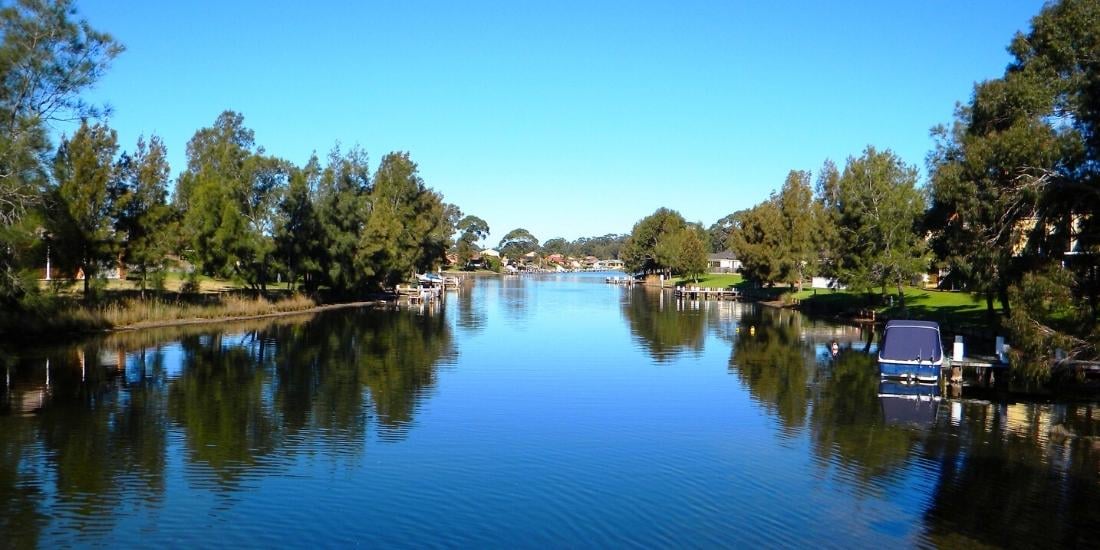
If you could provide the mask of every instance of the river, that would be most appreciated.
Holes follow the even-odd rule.
[[[0,391],[0,546],[236,546],[507,547],[948,546],[1094,546],[1100,544],[1100,405],[1080,402],[995,402],[928,395],[908,400],[880,382],[872,354],[875,336],[862,329],[817,321],[790,312],[731,302],[678,304],[667,292],[605,285],[599,273],[474,279],[436,308],[388,310],[358,309],[257,321],[119,333],[50,348],[21,350],[1,356],[5,379]],[[833,359],[826,347],[835,338],[843,350]]]

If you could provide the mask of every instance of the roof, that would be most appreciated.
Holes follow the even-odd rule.
[[[911,361],[916,360],[936,362],[942,360],[942,346],[938,324],[934,322],[922,321],[896,320],[887,322],[879,355],[880,360],[893,361]]]
[[[733,260],[737,259],[735,254],[731,251],[725,251],[717,253],[712,253],[708,255],[708,260]]]

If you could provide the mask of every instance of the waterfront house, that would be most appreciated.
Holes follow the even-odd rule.
[[[742,262],[736,258],[732,251],[725,251],[723,252],[708,254],[708,269],[709,273],[732,273],[740,271],[742,266]]]

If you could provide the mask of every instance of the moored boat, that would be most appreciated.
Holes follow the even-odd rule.
[[[944,359],[939,327],[936,322],[905,320],[894,320],[887,323],[879,351],[878,358],[881,377],[896,378],[926,382],[938,381]]]

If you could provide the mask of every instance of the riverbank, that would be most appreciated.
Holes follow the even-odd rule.
[[[0,341],[21,343],[71,338],[90,333],[139,330],[152,328],[248,320],[291,315],[311,314],[332,309],[375,306],[383,302],[379,299],[329,303],[324,303],[315,298],[299,294],[275,294],[248,296],[234,294],[178,294],[146,299],[118,296],[106,298],[96,304],[84,304],[70,297],[39,297],[22,312],[7,311],[0,313]]]

